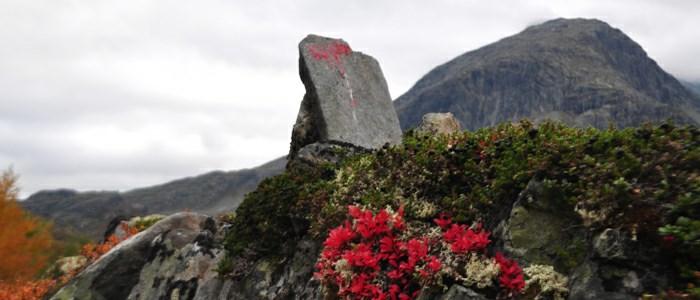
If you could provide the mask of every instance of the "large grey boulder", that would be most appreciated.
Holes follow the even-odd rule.
[[[375,149],[387,144],[398,144],[401,140],[401,131],[397,115],[394,109],[385,79],[378,63],[375,59],[362,53],[353,51],[345,41],[313,35],[309,35],[299,43],[300,60],[300,76],[306,90],[292,135],[290,158],[295,158],[301,148],[313,143],[349,145],[367,149]]]
[[[121,243],[84,270],[75,278],[55,294],[51,299],[160,299],[178,297],[185,299],[193,299],[193,295],[201,294],[201,289],[208,287],[208,283],[216,279],[216,267],[221,255],[220,251],[213,252],[207,240],[218,230],[214,220],[207,216],[195,213],[178,213],[162,220],[146,230]]]

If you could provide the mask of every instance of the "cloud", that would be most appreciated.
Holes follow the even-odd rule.
[[[217,169],[229,170],[255,166],[287,153],[293,123],[304,91],[297,74],[297,44],[308,32],[344,38],[357,50],[371,54],[380,61],[393,97],[399,96],[430,69],[458,55],[519,32],[527,26],[558,17],[597,17],[626,32],[668,71],[686,79],[700,81],[700,64],[696,63],[700,47],[700,1],[684,1],[501,1],[495,2],[446,0],[438,1],[275,1],[263,0],[254,2],[206,0],[193,2],[181,0],[105,1],[35,1],[7,0],[0,3],[0,123],[0,167],[12,165],[22,176],[24,195],[41,189],[65,187],[80,189],[125,189],[154,184]]]

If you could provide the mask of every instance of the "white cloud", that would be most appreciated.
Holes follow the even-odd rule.
[[[297,72],[297,44],[308,32],[344,38],[357,50],[374,55],[381,63],[393,97],[397,97],[430,69],[460,54],[518,32],[529,25],[557,17],[597,17],[621,29],[641,44],[666,70],[690,80],[700,80],[700,64],[696,61],[700,48],[700,1],[543,1],[400,1],[264,1],[186,1],[182,0],[96,1],[58,0],[35,1],[7,0],[0,3],[0,132],[0,167],[12,164],[21,175],[25,194],[47,188],[124,189],[154,184],[215,169],[228,170],[254,166],[285,154],[303,91]]]

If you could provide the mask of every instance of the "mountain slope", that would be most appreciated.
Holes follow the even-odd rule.
[[[692,92],[694,92],[699,98],[700,96],[700,82],[694,82],[682,81],[681,83],[689,90]]]
[[[573,125],[605,127],[610,123],[623,127],[632,126],[648,121],[658,121],[672,118],[678,122],[698,124],[700,120],[700,100],[650,59],[642,48],[622,32],[601,21],[582,19],[558,19],[530,27],[518,34],[460,56],[432,70],[415,84],[409,91],[396,100],[395,104],[403,129],[415,127],[426,112],[452,112],[466,128],[471,130],[504,122],[527,118],[538,121],[546,118],[560,120]]]
[[[228,172],[217,171],[193,177],[181,179],[155,186],[137,189],[121,193],[112,191],[96,192],[79,192],[68,190],[41,191],[32,195],[26,200],[21,202],[22,206],[32,213],[52,220],[60,231],[79,232],[95,239],[100,238],[109,221],[118,216],[146,215],[155,213],[168,214],[188,209],[193,211],[211,214],[232,210],[241,202],[245,194],[253,190],[262,179],[278,174],[285,168],[286,158],[280,158],[255,168]]]

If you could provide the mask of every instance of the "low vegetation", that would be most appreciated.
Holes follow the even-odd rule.
[[[534,124],[523,122],[445,136],[431,136],[416,132],[407,132],[401,145],[350,157],[338,165],[288,170],[283,174],[263,181],[257,190],[249,194],[238,209],[225,243],[228,253],[221,267],[221,272],[234,276],[245,272],[244,260],[275,257],[281,261],[294,251],[295,243],[303,237],[323,242],[330,231],[348,220],[348,206],[359,206],[376,213],[387,207],[403,208],[406,222],[430,224],[444,212],[448,212],[453,222],[463,224],[483,224],[484,230],[491,231],[507,216],[513,203],[531,180],[542,181],[545,191],[557,199],[558,211],[572,216],[591,236],[607,228],[616,228],[629,233],[642,245],[669,253],[661,261],[676,277],[668,289],[699,296],[700,246],[700,132],[697,128],[666,124],[619,130],[578,129],[555,123]],[[540,275],[531,280],[557,282],[555,277]],[[547,289],[560,292],[561,287],[554,286]],[[546,265],[531,272],[548,270]]]

